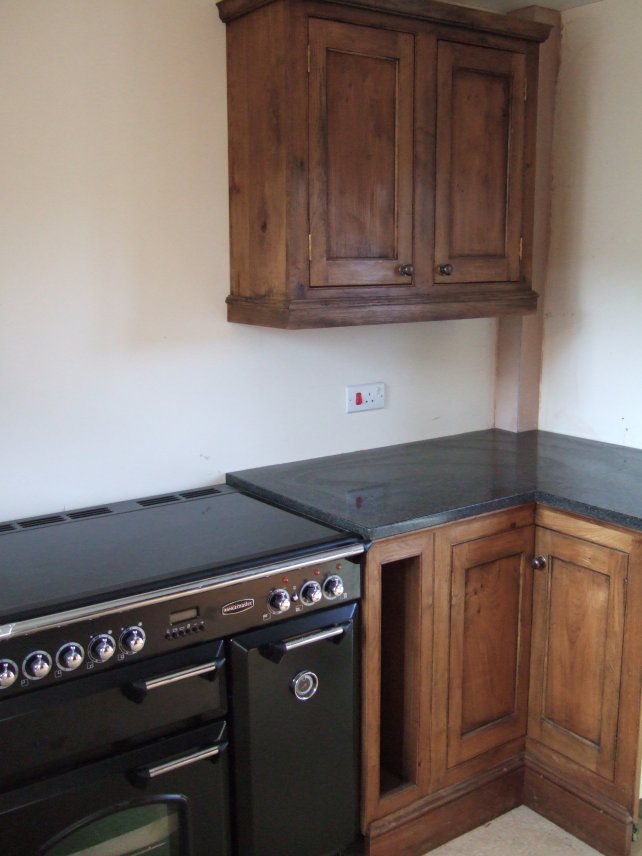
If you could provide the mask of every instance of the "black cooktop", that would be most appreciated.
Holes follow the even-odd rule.
[[[219,487],[151,498],[0,525],[0,625],[222,574],[249,569],[273,562],[283,561],[360,542],[359,537],[270,505],[223,485]]]

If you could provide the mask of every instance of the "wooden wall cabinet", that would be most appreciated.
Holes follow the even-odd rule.
[[[524,506],[374,543],[368,555],[364,591],[363,827],[369,856],[419,855],[519,804],[527,804],[609,856],[628,856],[638,812],[642,671],[642,630],[636,617],[642,602],[642,535],[542,507]]]
[[[231,268],[228,320],[267,326],[301,328],[498,315],[533,311],[537,298],[530,284],[538,47],[549,33],[546,25],[425,0],[364,0],[328,3],[316,0],[221,0],[217,8],[227,25]]]

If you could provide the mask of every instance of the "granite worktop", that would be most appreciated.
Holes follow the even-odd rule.
[[[494,429],[228,473],[226,482],[276,504],[334,526],[349,529],[369,539],[387,537],[531,501],[574,512],[617,525],[642,530],[642,450],[541,431],[514,432]]]

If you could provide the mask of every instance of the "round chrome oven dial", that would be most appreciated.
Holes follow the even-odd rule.
[[[52,660],[50,655],[44,651],[35,651],[27,656],[23,662],[22,668],[25,675],[34,680],[38,680],[47,676],[51,670],[52,666]]]
[[[344,592],[344,584],[342,578],[337,575],[332,575],[325,580],[323,587],[323,591],[326,598],[330,599],[334,599],[341,596]]]
[[[18,676],[18,667],[15,662],[7,659],[0,660],[0,690],[8,688],[13,685]]]
[[[115,642],[112,636],[106,634],[102,634],[93,638],[89,644],[88,651],[90,658],[95,662],[102,663],[107,661],[112,657],[115,652]]]
[[[127,654],[137,654],[143,649],[146,639],[145,633],[141,627],[133,626],[124,630],[120,637],[120,648]]]
[[[300,594],[302,602],[306,605],[311,605],[319,602],[323,598],[321,586],[317,581],[309,581],[303,585]]]
[[[56,662],[59,668],[65,671],[72,671],[80,667],[84,660],[84,650],[82,646],[75,642],[71,642],[63,645],[58,651],[56,655]]]
[[[285,589],[276,589],[268,596],[268,605],[271,611],[275,613],[282,613],[287,611],[291,605],[290,597],[288,593]]]

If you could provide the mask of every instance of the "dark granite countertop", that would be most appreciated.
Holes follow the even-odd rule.
[[[531,501],[585,515],[610,523],[642,530],[642,450],[539,431],[516,433],[492,429],[447,437],[228,473],[227,482],[270,502],[373,539],[399,534]]]

